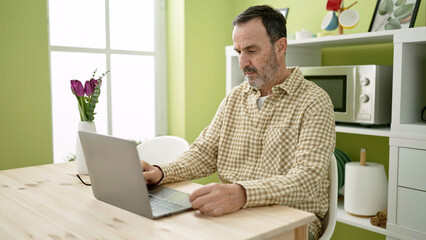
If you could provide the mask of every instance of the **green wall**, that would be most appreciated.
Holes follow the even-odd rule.
[[[169,93],[168,97],[169,111],[169,134],[183,137],[190,142],[194,141],[203,128],[209,124],[220,102],[225,96],[225,46],[232,44],[232,31],[231,22],[233,18],[231,2],[227,0],[177,0],[168,2],[168,26],[167,30],[168,38],[168,75]]]
[[[167,10],[167,35],[168,39],[167,44],[167,70],[168,78],[167,82],[168,86],[168,127],[170,134],[186,138],[185,113],[186,110],[185,105],[185,45],[185,17],[184,0],[176,0],[174,1],[168,1]]]
[[[47,15],[46,1],[22,0],[18,1],[6,0],[0,0],[0,169],[7,169],[53,162],[50,81],[48,51]]]

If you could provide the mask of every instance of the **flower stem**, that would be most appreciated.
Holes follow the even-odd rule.
[[[81,121],[88,121],[87,117],[86,116],[85,110],[83,109],[85,109],[83,97],[79,97],[78,100],[79,98],[79,109]]]

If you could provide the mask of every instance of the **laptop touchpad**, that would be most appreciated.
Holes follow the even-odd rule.
[[[149,194],[154,196],[159,197],[186,207],[191,207],[191,203],[189,201],[189,195],[185,193],[169,188],[158,185],[148,185],[148,188]]]

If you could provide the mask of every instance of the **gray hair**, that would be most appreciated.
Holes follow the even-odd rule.
[[[266,30],[272,44],[276,42],[279,39],[287,36],[286,24],[286,20],[282,14],[278,11],[267,5],[259,5],[250,7],[241,13],[237,16],[235,18],[232,23],[234,27],[240,24],[245,23],[253,19],[258,18],[262,20],[262,23]]]

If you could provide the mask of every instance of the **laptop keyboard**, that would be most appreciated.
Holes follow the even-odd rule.
[[[165,199],[154,196],[150,194],[149,196],[150,198],[151,207],[154,214],[154,215],[172,212],[178,210],[185,208],[185,206],[169,201]]]

